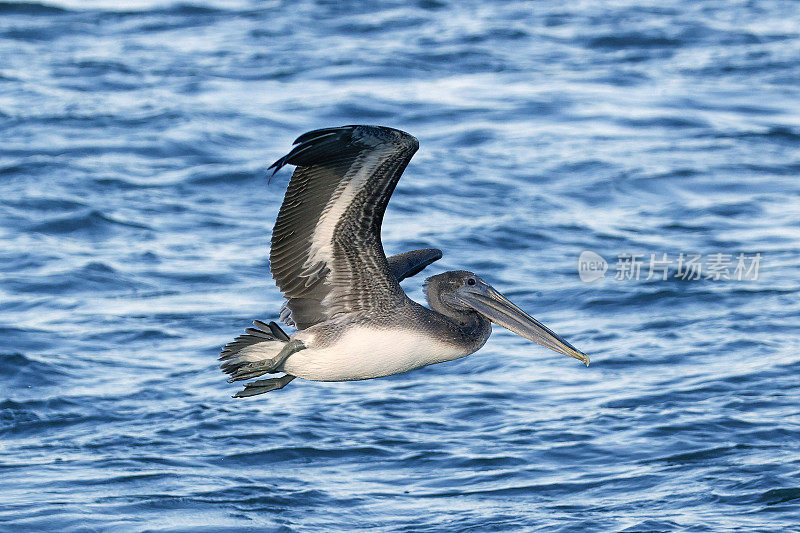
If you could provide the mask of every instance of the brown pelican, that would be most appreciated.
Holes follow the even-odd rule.
[[[298,137],[291,152],[272,164],[273,174],[286,164],[296,165],[271,237],[270,270],[286,300],[280,318],[298,330],[289,337],[274,321],[267,324],[260,321],[222,349],[221,369],[230,375],[230,382],[255,378],[265,374],[284,374],[279,377],[248,382],[234,397],[246,397],[280,389],[297,377],[315,381],[344,381],[377,378],[467,356],[482,347],[490,335],[493,322],[537,343],[588,364],[589,358],[510,301],[471,271],[452,271],[433,276],[426,281],[425,292],[430,309],[409,299],[398,282],[417,273],[443,255],[436,248],[412,251],[386,258],[380,238],[381,226],[387,204],[400,177],[419,145],[416,137],[389,127],[353,125],[312,131]]]

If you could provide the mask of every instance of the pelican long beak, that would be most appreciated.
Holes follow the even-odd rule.
[[[474,286],[465,286],[455,292],[454,296],[462,303],[470,307],[493,322],[547,348],[580,360],[588,366],[590,361],[588,356],[575,348],[569,343],[537,320],[526,313],[489,285],[479,280]]]

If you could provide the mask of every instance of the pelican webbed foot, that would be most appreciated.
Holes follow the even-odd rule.
[[[294,379],[296,377],[288,374],[281,377],[254,381],[246,384],[244,389],[236,393],[233,397],[238,398],[248,397],[265,393],[281,389]]]

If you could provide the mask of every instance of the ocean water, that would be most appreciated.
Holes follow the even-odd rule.
[[[800,3],[768,1],[488,2],[484,1],[322,2],[53,0],[40,3],[0,1],[0,531],[799,531],[800,503]],[[410,131],[422,143],[390,203],[382,234],[387,253],[438,246],[446,255],[425,273],[472,269],[593,358],[589,368],[498,328],[483,350],[467,358],[383,379],[346,383],[294,382],[284,390],[241,401],[216,367],[219,348],[255,319],[275,319],[282,300],[268,273],[268,238],[290,174],[285,169],[267,184],[264,171],[307,129],[355,123],[382,124]],[[582,282],[577,259],[587,250],[607,261],[604,278]],[[421,301],[424,274],[403,282],[410,296]],[[679,257],[703,268],[696,280]]]

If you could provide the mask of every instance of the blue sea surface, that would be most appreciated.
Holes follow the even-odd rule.
[[[428,0],[394,2],[274,1],[49,0],[41,2],[0,1],[0,530],[5,531],[712,531],[800,531],[800,2],[685,0],[607,2]],[[294,382],[284,390],[240,401],[217,367],[219,349],[256,319],[276,319],[282,299],[268,272],[269,237],[290,173],[284,169],[267,184],[265,167],[290,149],[293,138],[312,128],[361,123],[392,126],[414,134],[422,144],[389,204],[382,234],[387,253],[438,246],[445,258],[402,285],[419,302],[425,276],[452,269],[471,269],[593,358],[589,368],[497,327],[484,349],[467,358],[387,378],[349,383]],[[586,250],[607,261],[605,278],[589,283],[579,277],[578,258]],[[699,280],[687,277],[680,255],[701,254]],[[651,256],[668,261],[666,274],[650,268]],[[738,257],[759,272],[735,273]]]

